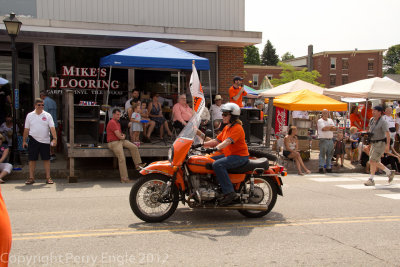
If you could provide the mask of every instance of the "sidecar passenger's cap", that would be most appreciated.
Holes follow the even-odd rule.
[[[372,109],[382,112],[384,112],[384,110],[382,106],[376,106]]]

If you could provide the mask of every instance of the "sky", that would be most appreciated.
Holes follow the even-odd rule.
[[[314,53],[326,51],[336,51],[355,50],[387,49],[393,45],[400,44],[400,0],[287,0],[283,1],[277,0],[245,0],[245,31],[262,31],[262,44],[257,45],[261,55],[266,41],[270,40],[280,58],[284,53],[289,52],[298,57],[307,55],[308,45],[312,44]]]

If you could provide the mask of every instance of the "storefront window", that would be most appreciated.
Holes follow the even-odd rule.
[[[17,120],[21,127],[27,113],[33,110],[33,101],[32,64],[32,44],[28,43],[18,43],[16,44],[18,56],[18,67],[17,65],[18,76],[17,85],[15,85],[15,88],[19,89],[19,107],[17,110]],[[10,83],[5,85],[4,86],[6,90],[11,90],[12,76],[12,59],[10,50],[10,43],[0,43],[0,77],[7,79]],[[8,114],[11,114],[11,105],[7,104],[6,110]]]

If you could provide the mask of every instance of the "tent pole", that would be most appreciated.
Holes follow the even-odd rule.
[[[348,112],[346,116],[345,124],[344,125],[345,127],[343,128],[347,129],[347,120],[350,120],[349,115],[350,117],[350,102],[348,102]]]
[[[108,105],[109,95],[110,88],[111,78],[112,70],[112,66],[110,66],[110,69],[109,78],[107,92],[106,99],[106,103],[104,104]]]
[[[364,121],[363,130],[365,131],[366,120],[367,118],[366,119],[367,113],[367,109],[368,105],[367,107],[368,102],[368,98],[366,98],[365,106],[364,110],[365,108]]]
[[[96,88],[95,102],[97,102],[97,97],[98,93],[97,95],[99,89],[98,88],[98,84],[100,72],[100,65],[97,72]]]
[[[270,133],[272,128],[273,110],[273,97],[271,97],[269,98],[268,107],[268,113],[267,122],[266,139],[266,147],[269,148],[270,146],[270,138],[271,134]]]
[[[108,105],[109,95],[110,86],[112,70],[112,66],[110,66],[109,78],[108,87],[107,91],[106,100],[104,104]],[[104,138],[106,127],[107,118],[108,118],[109,109],[106,109],[106,113],[105,115],[103,131],[102,138],[102,145],[104,142]]]
[[[209,88],[210,100],[210,107],[211,107],[213,103],[212,98],[211,80],[210,70],[208,70],[209,86],[210,90]],[[212,118],[211,119],[211,125],[212,129],[213,139],[215,138],[214,128],[214,124]]]
[[[180,89],[181,85],[180,76],[180,71],[178,71],[178,97],[180,94]]]

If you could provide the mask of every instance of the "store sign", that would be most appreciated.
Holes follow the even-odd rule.
[[[110,81],[106,79],[107,75],[107,69],[103,68],[81,68],[73,66],[62,66],[61,77],[50,77],[50,90],[58,91],[56,90],[59,89],[59,92],[52,92],[55,93],[62,93],[62,90],[67,89],[79,90],[83,94],[88,94],[87,89],[94,90],[91,94],[103,94],[102,90],[106,90],[109,88],[113,90],[119,89],[120,85],[118,80],[114,80]]]

